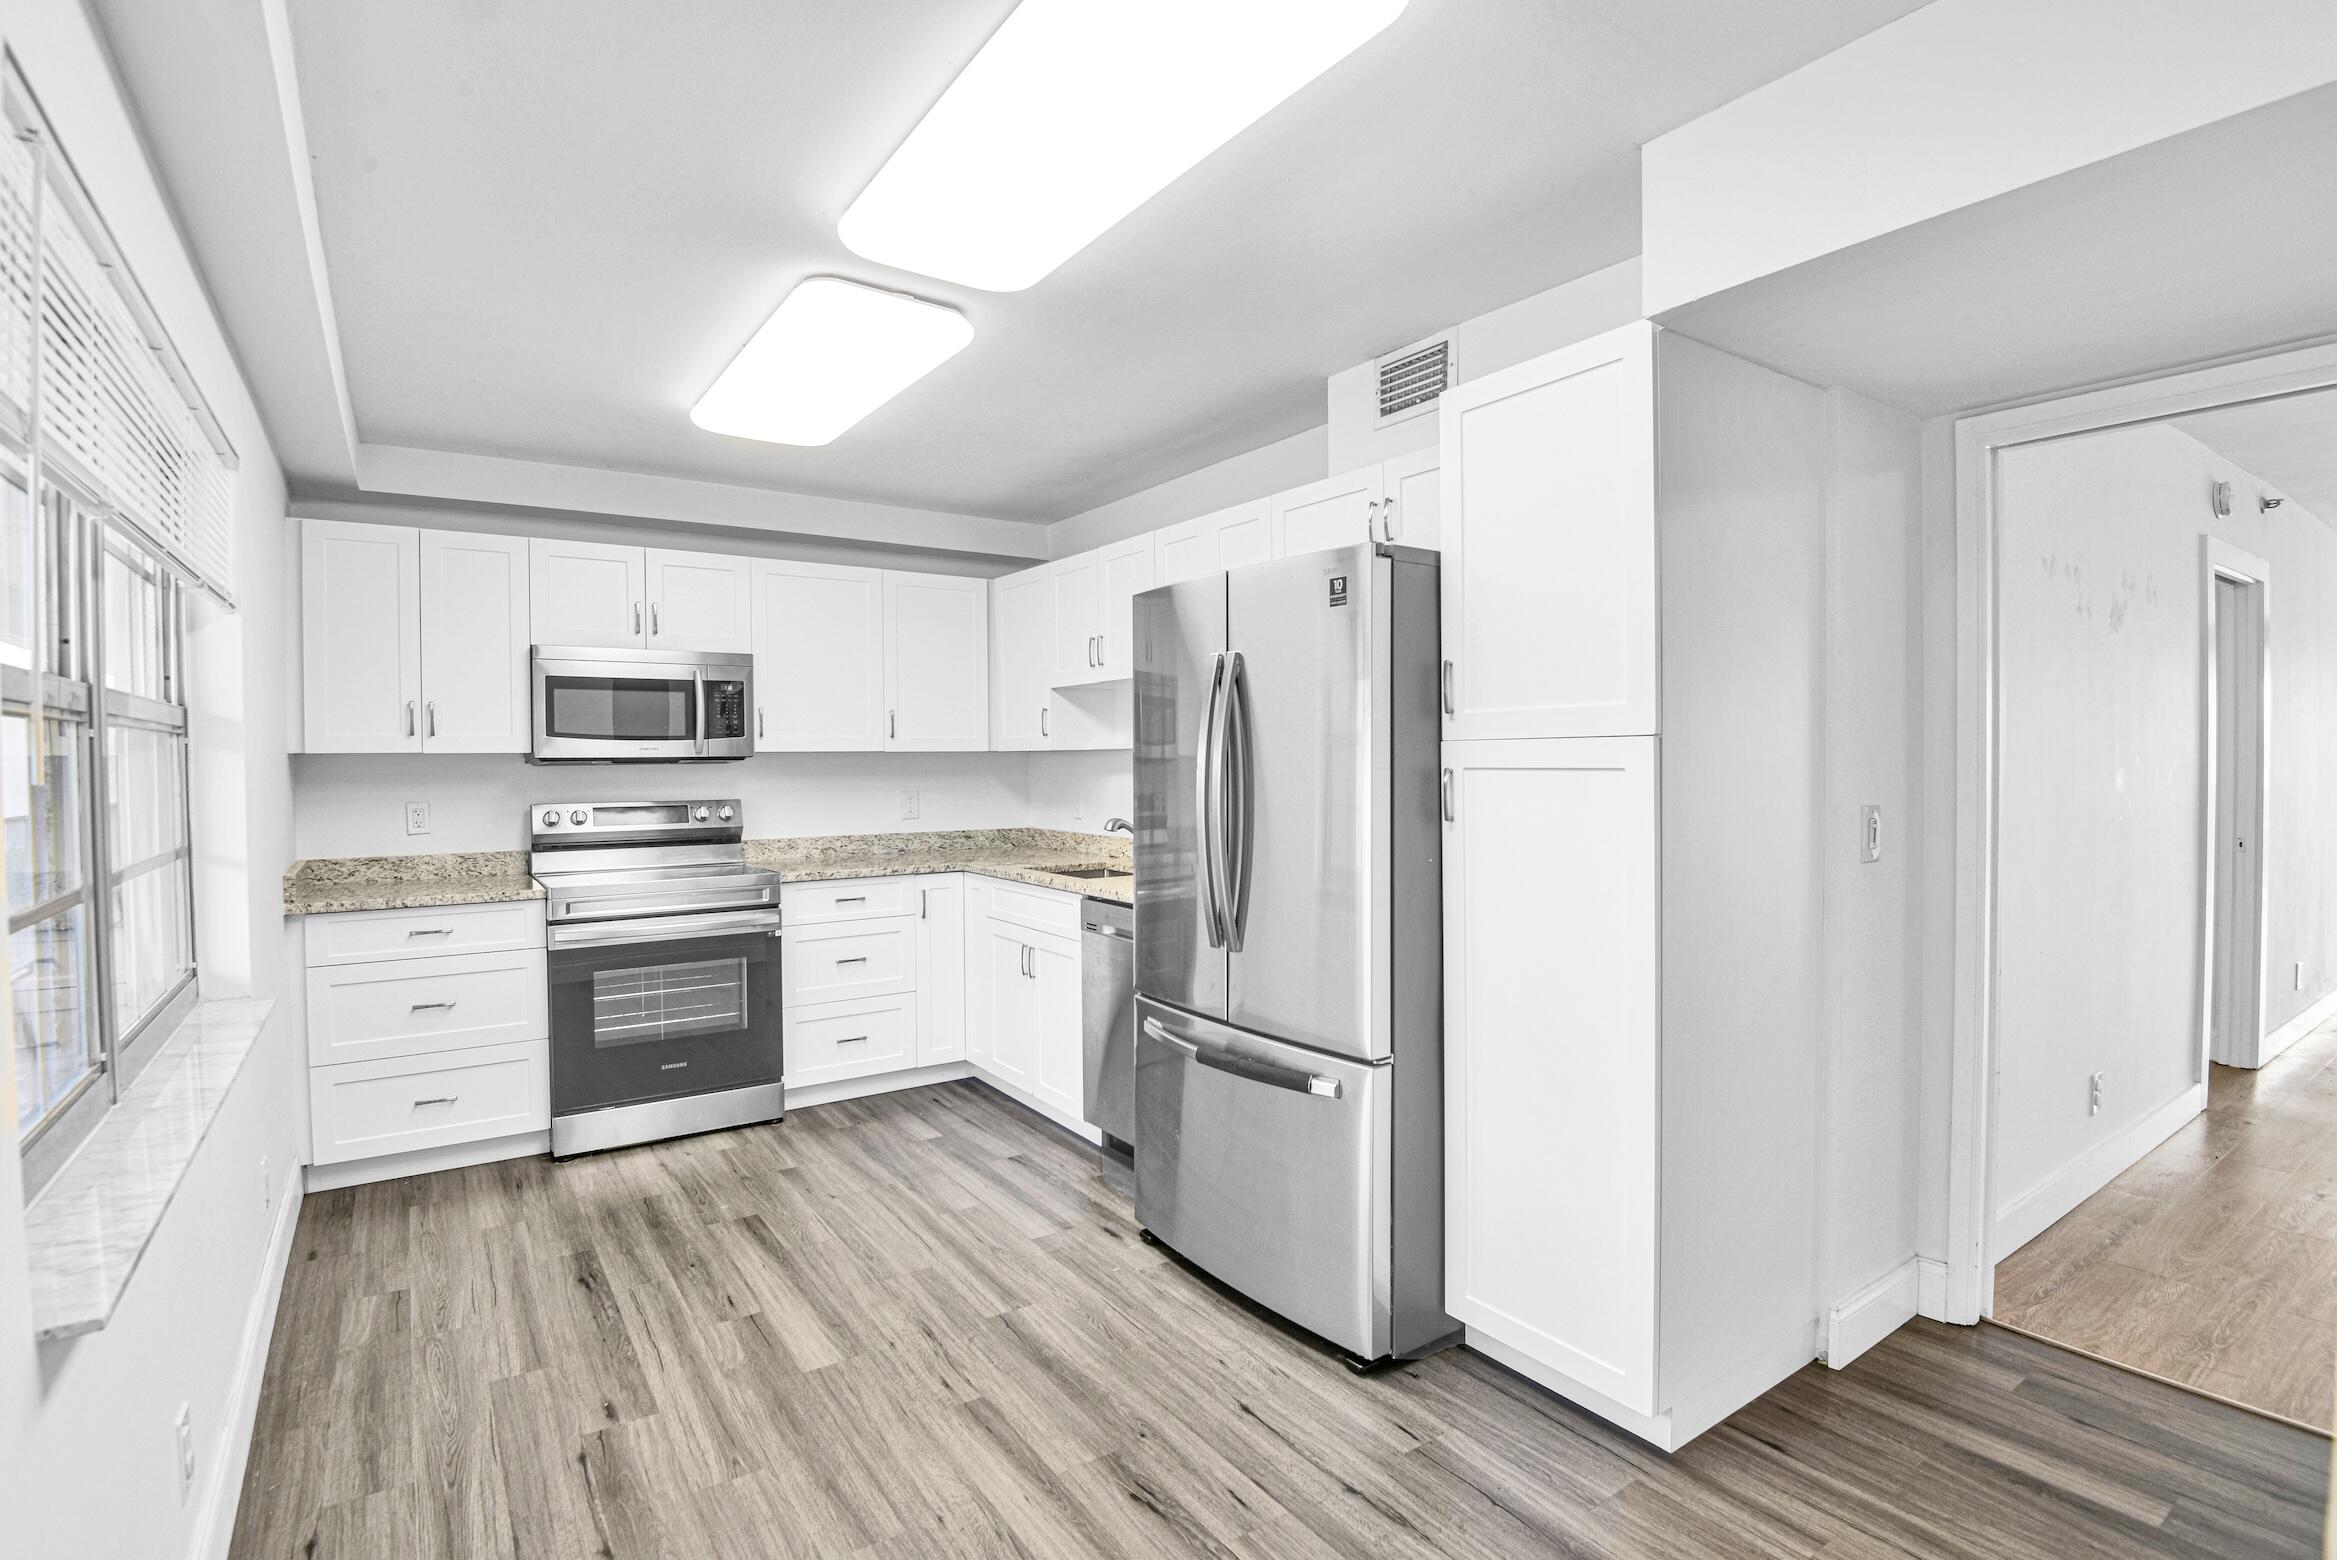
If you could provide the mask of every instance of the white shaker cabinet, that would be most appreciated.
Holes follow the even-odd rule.
[[[646,550],[647,647],[661,650],[748,653],[753,650],[751,560],[737,556],[651,548]]]
[[[1381,469],[1376,464],[1278,493],[1272,500],[1273,556],[1286,557],[1380,540],[1378,520],[1383,495]]]
[[[883,575],[880,570],[760,559],[751,574],[757,751],[766,752],[825,751],[882,751],[886,745],[886,697]]]
[[[1096,555],[1101,608],[1098,630],[1098,680],[1117,681],[1133,678],[1132,603],[1134,596],[1155,587],[1161,582],[1155,533],[1146,534],[1099,548]]]
[[[427,530],[419,535],[420,645],[422,673],[422,749],[429,752],[526,753],[531,749],[530,570],[529,544],[522,538]]]
[[[965,954],[965,879],[957,873],[923,876],[916,880],[918,988],[920,994],[915,1059],[919,1067],[963,1060],[966,1055]]]
[[[980,578],[884,571],[883,580],[887,730],[885,747],[894,751],[981,751],[989,747],[989,582]]]
[[[1158,584],[1172,584],[1275,557],[1272,500],[1259,499],[1161,529],[1156,535],[1159,553]]]
[[[1080,945],[1076,938],[1035,936],[1028,938],[1030,950],[1026,976],[1030,985],[1031,1020],[1035,1041],[1030,1091],[1061,1118],[1074,1122],[1082,1120],[1084,1047]]]
[[[1082,1124],[1084,1040],[1079,942],[1075,932],[1042,931],[1025,915],[1001,906],[1001,897],[1023,908],[1068,908],[1070,925],[1076,927],[1076,897],[986,881],[968,875],[966,901],[965,1041],[967,1061],[1068,1125]]]
[[[1102,628],[1098,554],[1093,549],[1046,565],[1052,606],[1049,686],[1077,686],[1101,680],[1099,640]]]
[[[1441,451],[1433,446],[1385,460],[1381,465],[1382,495],[1379,528],[1381,539],[1407,546],[1435,549],[1441,546]]]
[[[1655,443],[1655,327],[1640,322],[1451,388],[1440,406],[1444,736],[1449,739],[1639,735],[1658,728]]]
[[[998,751],[1042,750],[1050,747],[1055,593],[1051,569],[1043,565],[990,581],[994,674],[991,691],[991,746]]]
[[[607,648],[638,648],[647,645],[647,553],[640,547],[537,538],[530,540],[532,643],[541,645]]]
[[[302,521],[304,751],[314,753],[421,752],[420,533],[412,528],[308,519]]]

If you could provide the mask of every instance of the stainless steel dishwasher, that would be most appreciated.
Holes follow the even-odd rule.
[[[1134,958],[1133,907],[1089,896],[1082,901],[1082,970],[1084,1037],[1083,1098],[1085,1118],[1109,1136],[1132,1144],[1135,1132],[1134,1081]]]

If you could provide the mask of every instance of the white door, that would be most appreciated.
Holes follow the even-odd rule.
[[[527,753],[531,748],[530,557],[527,539],[425,529],[419,535],[423,749],[430,752]]]
[[[1658,1410],[1656,1372],[1659,1132],[1657,738],[1445,743],[1445,1304],[1455,1318],[1641,1414]]]
[[[1382,502],[1380,529],[1382,539],[1412,547],[1437,548],[1440,544],[1441,493],[1440,488],[1440,450],[1430,447],[1382,462]]]
[[[898,751],[981,751],[988,746],[988,582],[977,578],[884,571],[888,749]]]
[[[2263,789],[2264,581],[2216,572],[2212,574],[2211,646],[2213,672],[2214,812],[2210,990],[2208,1049],[2212,1061],[2242,1067],[2258,1067],[2263,1038],[2264,974],[2261,950]]]
[[[1124,680],[1132,677],[1132,599],[1160,583],[1154,534],[1150,533],[1097,550],[1100,590],[1099,671],[1103,680]]]
[[[965,899],[962,875],[951,873],[917,878],[919,1021],[915,1061],[920,1067],[960,1060],[966,1056]]]
[[[749,653],[753,650],[750,573],[751,561],[745,557],[652,548],[646,551],[649,647],[677,651]]]
[[[422,750],[419,584],[419,534],[414,528],[309,519],[302,521],[304,751],[315,753],[410,752]]]
[[[991,581],[995,669],[991,715],[991,746],[998,751],[1038,750],[1050,746],[1051,669],[1053,662],[1054,583],[1048,568],[1041,567]]]
[[[1098,556],[1093,550],[1048,565],[1053,605],[1049,686],[1079,686],[1099,680],[1101,619]]]
[[[646,596],[646,555],[643,548],[537,538],[530,541],[532,642],[537,645],[597,647],[644,647],[647,643]]]
[[[757,561],[752,572],[757,750],[762,751],[882,751],[886,744],[885,661],[882,576],[879,570],[782,561]]]
[[[1276,494],[1272,506],[1275,557],[1284,557],[1375,541],[1382,488],[1380,467],[1373,465]]]
[[[1441,408],[1442,622],[1447,739],[1651,734],[1658,726],[1653,367],[1654,327],[1642,322],[1447,390]]]
[[[1084,1119],[1084,1036],[1079,944],[1075,939],[1032,937],[1027,965],[1032,998],[1031,1019],[1034,1038],[1033,1071],[1028,1088],[1040,1100],[1073,1121]]]
[[[1035,1092],[1038,1048],[1035,1019],[1038,1008],[1038,985],[1033,973],[1031,935],[1006,924],[986,919],[974,950],[969,975],[969,1056],[975,1027],[981,1030],[984,1054],[973,1059],[1004,1082],[1027,1093]]]

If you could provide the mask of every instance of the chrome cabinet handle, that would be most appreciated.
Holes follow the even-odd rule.
[[[865,902],[867,895],[855,895],[851,896],[836,896],[831,902],[839,905],[849,903],[860,903]]]
[[[864,963],[868,962],[868,956],[851,956],[836,959],[834,963],[839,967],[850,964]]]
[[[1367,542],[1377,544],[1381,539],[1379,527],[1380,501],[1375,499],[1369,502],[1367,509]]]
[[[919,888],[919,920],[927,919],[927,890]]]
[[[1040,713],[1040,723],[1041,734],[1044,739],[1049,736],[1049,716],[1048,707],[1042,706]]]
[[[765,735],[765,725],[764,708],[758,704],[756,714],[756,733],[759,740]]]
[[[870,1037],[864,1034],[847,1037],[840,1037],[834,1042],[838,1045],[843,1045],[866,1042]]]
[[[429,1010],[451,1010],[456,1006],[456,1002],[452,1000],[411,1004],[410,1011],[417,1012]]]
[[[638,635],[642,630],[642,603],[637,600],[633,605],[633,617],[634,621],[633,632]]]
[[[420,1108],[424,1106],[444,1104],[449,1105],[457,1102],[459,1095],[443,1096],[418,1099],[413,1102],[415,1108]]]
[[[1455,822],[1454,789],[1454,771],[1450,768],[1446,768],[1441,771],[1440,786],[1442,816],[1445,822]]]
[[[416,735],[416,701],[408,700],[405,705],[406,715],[405,735],[409,737]]]
[[[1395,544],[1395,518],[1397,511],[1397,500],[1391,496],[1382,500],[1380,519],[1382,539],[1387,545]]]
[[[1273,1087],[1338,1100],[1344,1091],[1339,1079],[1263,1061],[1214,1048],[1205,1049],[1195,1042],[1168,1031],[1158,1020],[1148,1016],[1143,1022],[1144,1033],[1181,1051],[1199,1065]]]
[[[1455,704],[1453,688],[1454,676],[1454,662],[1448,658],[1441,661],[1440,674],[1440,696],[1444,714],[1451,717],[1455,712]]]
[[[408,938],[427,936],[453,936],[456,929],[449,927],[409,929],[406,934]]]
[[[888,708],[887,723],[887,734],[889,740],[897,735],[896,726],[896,712]]]
[[[653,601],[649,604],[650,624],[650,632],[653,638],[661,634],[659,604]]]
[[[437,733],[435,710],[435,701],[426,701],[425,706],[426,728],[426,734],[431,737],[435,737]]]

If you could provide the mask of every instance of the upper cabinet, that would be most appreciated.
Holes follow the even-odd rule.
[[[1099,680],[1103,620],[1097,552],[1091,550],[1058,561],[1046,567],[1052,604],[1050,685],[1075,686]]]
[[[1260,499],[1171,526],[1155,532],[1159,559],[1159,584],[1170,584],[1274,558],[1272,500]]]
[[[1051,566],[1040,566],[990,581],[992,625],[991,747],[1001,751],[1042,750],[1051,746],[1052,677],[1055,651],[1055,580]]]
[[[1452,739],[1647,735],[1658,732],[1655,470],[1654,327],[1640,322],[1449,389],[1440,408],[1444,737]]]
[[[884,571],[882,581],[887,750],[978,751],[988,749],[990,689],[988,642],[990,582],[977,578]]]
[[[1133,677],[1132,602],[1135,595],[1161,584],[1155,533],[1148,534],[1100,548],[1096,553],[1101,616],[1098,633],[1097,681],[1118,681]]]
[[[751,565],[753,641],[757,670],[755,723],[757,751],[878,751],[887,745],[883,574],[879,570],[760,559]]]
[[[1433,549],[1441,547],[1440,450],[1434,446],[1384,461],[1381,466],[1381,507],[1379,523],[1380,539],[1408,546]]]
[[[1378,520],[1382,497],[1381,469],[1375,465],[1282,492],[1272,500],[1272,522],[1276,557],[1286,557],[1380,540]]]
[[[529,744],[527,661],[529,597],[527,545],[518,539],[324,520],[302,520],[304,752],[526,752]]]
[[[746,653],[752,649],[750,559],[722,555],[537,538],[530,542],[532,639],[535,644],[605,648],[649,648]]]

